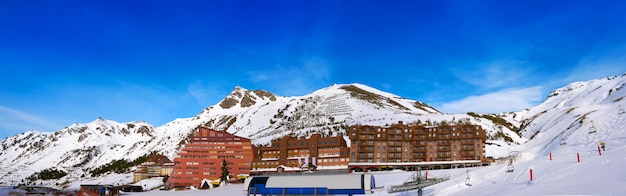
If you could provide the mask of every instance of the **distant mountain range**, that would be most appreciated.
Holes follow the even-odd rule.
[[[158,127],[142,122],[121,123],[100,118],[85,124],[74,124],[56,132],[50,133],[31,131],[12,136],[0,142],[0,185],[13,185],[35,179],[33,174],[54,170],[68,174],[58,179],[43,182],[62,187],[74,181],[89,179],[94,180],[96,176],[116,173],[127,173],[132,170],[133,164],[150,153],[159,153],[173,158],[193,133],[194,128],[200,125],[250,138],[256,146],[268,144],[271,140],[285,135],[306,136],[315,133],[330,135],[344,134],[347,127],[354,124],[388,125],[402,121],[406,124],[425,124],[434,125],[464,123],[480,124],[488,133],[487,156],[504,157],[513,149],[522,149],[532,145],[533,150],[548,150],[558,145],[578,142],[568,140],[568,136],[574,134],[588,134],[590,126],[595,126],[597,130],[592,137],[611,134],[601,129],[613,123],[626,123],[623,117],[613,117],[608,114],[619,113],[620,105],[626,105],[624,85],[626,77],[623,75],[583,82],[576,82],[552,92],[542,104],[522,111],[497,114],[443,114],[436,109],[422,102],[407,99],[360,84],[337,84],[316,91],[304,96],[289,97],[279,96],[265,90],[247,90],[238,86],[219,103],[208,107],[194,117],[177,119]],[[551,126],[563,123],[570,123],[569,130],[550,130]],[[128,168],[113,169],[114,165],[124,165]]]

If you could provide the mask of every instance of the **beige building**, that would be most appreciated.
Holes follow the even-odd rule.
[[[160,177],[169,176],[172,171],[174,167],[174,163],[170,159],[165,156],[161,155],[150,155],[147,161],[138,166],[136,171],[134,173],[133,178],[133,182],[136,182],[154,177]]]

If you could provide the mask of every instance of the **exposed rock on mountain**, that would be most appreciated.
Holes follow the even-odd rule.
[[[343,134],[348,126],[355,124],[388,125],[402,121],[407,124],[423,124],[434,125],[472,123],[481,125],[487,132],[488,137],[486,155],[497,157],[507,156],[509,151],[531,146],[533,150],[548,151],[559,146],[584,142],[567,139],[574,135],[586,135],[589,141],[609,137],[617,130],[610,130],[616,124],[626,124],[623,111],[626,106],[625,92],[626,76],[621,76],[583,82],[576,82],[552,92],[542,104],[522,111],[497,114],[443,114],[434,108],[422,102],[407,99],[360,84],[333,85],[303,96],[285,97],[261,90],[249,90],[237,87],[218,104],[208,107],[193,117],[176,119],[159,127],[155,127],[144,122],[120,123],[100,118],[85,124],[74,124],[53,133],[30,131],[0,141],[0,184],[12,185],[23,182],[28,177],[43,171],[55,171],[66,175],[45,182],[53,185],[66,186],[73,181],[89,179],[96,176],[132,170],[132,166],[150,153],[161,153],[172,159],[193,133],[194,128],[201,125],[252,139],[253,143],[259,145],[268,144],[271,140],[285,135],[306,136],[316,133],[327,135]],[[554,130],[550,127],[567,123],[567,130]],[[131,168],[108,169],[115,165],[126,165]]]

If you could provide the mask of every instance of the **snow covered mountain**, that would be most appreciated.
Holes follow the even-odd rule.
[[[53,133],[31,131],[7,138],[0,143],[0,168],[0,184],[17,184],[36,173],[49,169],[66,173],[60,180],[62,184],[82,178],[98,177],[102,171],[117,169],[123,173],[132,170],[133,163],[151,153],[160,153],[173,158],[196,126],[203,125],[253,139],[255,144],[264,144],[285,134],[306,135],[314,132],[331,135],[343,132],[347,125],[355,123],[366,123],[387,124],[421,115],[441,115],[438,111],[423,103],[406,99],[359,84],[350,85],[334,85],[301,97],[281,97],[266,91],[258,90],[252,91],[237,87],[219,103],[204,110],[194,117],[188,118],[180,118],[159,127],[155,127],[144,122],[120,123],[100,118],[85,124],[75,124]],[[113,168],[122,161],[128,168]]]
[[[273,139],[288,134],[303,136],[318,133],[325,135],[334,135],[345,132],[346,127],[354,124],[387,125],[401,121],[405,123],[450,124],[468,122],[481,125],[488,133],[487,156],[500,157],[507,156],[511,150],[521,150],[526,146],[534,146],[539,151],[548,151],[564,142],[570,145],[580,141],[571,138],[573,134],[587,134],[598,137],[612,134],[607,128],[614,124],[626,123],[623,118],[615,117],[609,119],[603,118],[613,113],[617,114],[625,93],[622,87],[626,81],[626,76],[622,76],[575,83],[554,91],[543,104],[524,111],[498,114],[444,114],[422,102],[407,99],[360,84],[333,85],[303,96],[285,97],[261,90],[249,90],[237,87],[219,103],[208,107],[194,117],[177,119],[158,127],[142,122],[119,123],[114,121],[100,119],[84,124],[75,124],[54,133],[46,133],[31,131],[10,137],[0,142],[0,184],[17,184],[36,173],[50,168],[68,173],[63,178],[42,183],[66,187],[74,181],[89,180],[96,182],[100,173],[121,160],[130,168],[124,168],[121,173],[132,170],[132,163],[151,153],[160,153],[173,158],[195,127],[202,125],[252,139],[255,144],[267,144]],[[554,130],[550,128],[567,122],[569,128],[565,130]],[[596,133],[589,134],[587,130],[593,124],[597,129]],[[128,183],[133,179],[126,176],[118,182]],[[101,175],[115,176],[105,173]]]
[[[623,109],[626,105],[626,73],[624,75],[581,82],[575,82],[553,91],[542,104],[520,112],[515,113],[519,118],[522,136],[530,139],[519,148],[519,155],[514,158],[514,172],[505,172],[510,168],[504,160],[489,167],[443,171],[452,176],[451,180],[434,186],[428,190],[435,195],[514,195],[624,195],[626,179],[625,159],[626,149],[626,113]],[[600,142],[606,143],[606,151],[599,151]],[[471,181],[471,187],[463,184],[467,181]]]
[[[92,122],[85,124],[75,124],[53,133],[47,133],[31,131],[7,138],[1,143],[0,162],[1,166],[0,177],[5,184],[15,184],[23,181],[23,179],[45,169],[53,169],[71,173],[74,177],[89,175],[85,169],[98,167],[103,163],[107,163],[127,157],[136,158],[142,156],[151,151],[150,141],[156,137],[155,127],[144,122],[134,122],[123,124],[99,118]]]
[[[414,116],[425,115],[441,115],[438,111],[423,103],[406,99],[359,84],[334,85],[301,97],[281,97],[268,92],[259,90],[251,91],[236,87],[226,98],[216,105],[207,108],[195,117],[203,120],[203,125],[254,139],[255,144],[269,143],[271,139],[287,134],[294,134],[300,136],[308,135],[312,133],[318,133],[327,135],[344,131],[347,124],[362,123],[369,123],[384,124],[393,123],[403,119],[409,119]]]
[[[563,146],[573,146],[592,143],[596,144],[601,141],[623,139],[626,135],[626,114],[624,110],[626,106],[626,74],[583,82],[575,82],[553,91],[543,103],[523,112],[525,117],[521,122],[522,133],[524,137],[530,139],[527,145],[529,152],[544,154],[548,153]]]

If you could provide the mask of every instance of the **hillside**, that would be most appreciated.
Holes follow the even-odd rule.
[[[584,82],[577,82],[553,91],[544,103],[523,111],[494,115],[511,122],[515,126],[521,125],[523,136],[531,139],[516,148],[519,154],[513,161],[513,172],[506,172],[508,161],[499,161],[490,166],[484,167],[429,171],[429,176],[450,176],[450,180],[424,189],[424,195],[569,195],[621,195],[625,192],[626,174],[624,153],[626,155],[626,113],[621,107],[626,104],[626,92],[623,87],[626,82],[626,75],[611,77]],[[403,183],[413,172],[393,171],[391,172],[374,172],[377,186],[384,187],[372,195],[417,195],[417,190],[391,194],[386,192],[386,187]],[[132,195],[201,195],[212,194],[229,195],[240,194],[244,186],[237,184],[205,191],[197,190],[178,192],[170,192],[154,191]],[[606,142],[607,149],[599,155],[598,146],[600,141]],[[529,178],[532,169],[533,179]]]
[[[507,156],[511,150],[519,150],[529,137],[528,131],[524,131],[525,137],[518,131],[521,126],[527,126],[527,118],[521,116],[529,112],[494,114],[444,114],[422,102],[407,99],[360,84],[339,84],[324,88],[303,96],[285,97],[261,90],[249,90],[237,87],[217,104],[206,108],[194,117],[177,119],[158,127],[142,122],[119,123],[115,121],[100,119],[84,124],[75,124],[54,133],[28,132],[8,138],[1,142],[0,167],[7,169],[0,171],[0,184],[15,184],[38,172],[50,169],[66,172],[67,176],[41,183],[67,185],[71,182],[82,180],[96,180],[103,175],[113,175],[106,170],[126,173],[133,169],[132,164],[127,164],[126,168],[116,168],[122,163],[136,163],[150,153],[162,153],[172,159],[196,126],[202,125],[252,139],[255,145],[263,145],[275,138],[288,134],[303,136],[318,133],[325,135],[333,135],[344,133],[347,126],[354,124],[387,125],[401,121],[410,124],[425,124],[436,125],[440,124],[471,123],[481,125],[488,133],[486,156],[497,157]],[[131,181],[127,179],[120,179],[120,183]]]
[[[553,91],[543,103],[526,111],[526,116],[522,122],[522,133],[526,138],[530,138],[528,151],[543,154],[548,153],[563,146],[573,146],[592,143],[597,143],[602,140],[613,140],[622,139],[625,131],[622,126],[626,123],[626,115],[622,107],[626,105],[626,91],[624,87],[626,83],[626,75],[610,77],[583,82],[576,82],[559,89]]]
[[[626,91],[624,87],[626,83],[626,74],[620,76],[610,77],[582,82],[576,82],[553,91],[542,104],[518,113],[524,116],[521,120],[523,136],[530,139],[523,147],[513,164],[515,171],[506,174],[506,163],[501,163],[489,167],[469,169],[472,186],[465,186],[466,175],[465,170],[449,172],[456,177],[449,181],[432,187],[430,191],[437,195],[498,195],[504,193],[508,195],[623,195],[626,189],[623,185],[626,181],[626,174],[624,154],[626,153],[626,113],[623,109],[626,104]],[[600,142],[605,142],[607,150],[599,154],[598,147]],[[531,168],[533,172],[533,181],[529,180]]]

